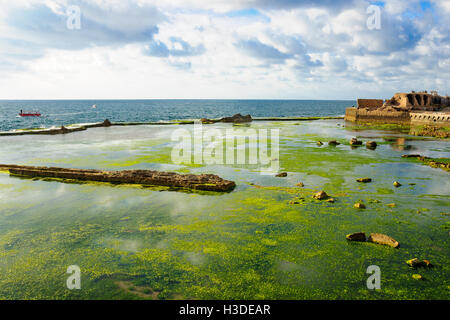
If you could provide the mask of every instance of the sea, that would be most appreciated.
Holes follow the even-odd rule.
[[[355,105],[356,101],[350,100],[0,100],[0,131],[7,131],[15,129],[45,128],[56,127],[64,125],[99,122],[108,119],[112,122],[153,122],[175,120],[225,117],[240,113],[244,115],[249,114],[255,117],[298,117],[343,116],[346,108]],[[20,110],[27,112],[41,112],[41,117],[19,117]]]

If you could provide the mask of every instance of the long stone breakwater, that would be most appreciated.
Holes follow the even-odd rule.
[[[20,166],[22,165],[6,165],[0,164],[0,170],[7,171],[11,174],[33,178],[54,178],[67,179],[81,181],[89,181],[102,182],[116,184],[133,184],[171,187],[205,191],[226,192],[232,191],[235,187],[235,182],[223,179],[217,175],[211,174],[202,174],[198,175],[190,174],[180,174],[173,172],[164,172],[148,170],[107,171],[87,169],[74,169],[50,167]]]
[[[193,120],[178,120],[162,122],[111,122],[107,119],[102,122],[96,123],[78,125],[62,126],[58,128],[46,128],[42,129],[38,128],[30,129],[21,129],[3,132],[0,132],[0,137],[5,136],[39,135],[52,135],[67,134],[75,132],[84,131],[91,128],[109,127],[118,126],[128,126],[151,125],[191,125],[196,122]],[[219,122],[230,123],[246,123],[254,121],[308,121],[330,119],[344,119],[344,117],[270,117],[252,118],[250,115],[244,116],[237,114],[235,116],[218,119],[209,119],[203,118],[199,120],[202,124],[211,124]]]

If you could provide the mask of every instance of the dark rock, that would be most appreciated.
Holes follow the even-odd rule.
[[[328,142],[328,144],[333,146],[340,145],[340,143],[335,140],[332,140]]]
[[[369,237],[369,242],[372,242],[377,244],[386,245],[396,248],[400,247],[399,246],[399,243],[394,239],[386,235],[377,233],[371,233]]]
[[[222,122],[231,123],[239,123],[252,122],[252,118],[251,115],[242,116],[239,112],[238,114],[236,114],[231,117],[225,117],[219,120]]]
[[[420,260],[416,258],[412,258],[414,259],[407,260],[406,262],[409,266],[414,268],[423,267],[432,267],[432,265],[429,260]]]
[[[349,143],[351,144],[349,145],[356,146],[362,145],[362,141],[360,141],[356,138],[352,138]]]
[[[366,183],[368,183],[372,181],[372,180],[373,179],[369,178],[365,177],[367,178],[360,178],[356,179],[357,182]]]
[[[282,172],[277,174],[276,173],[276,177],[286,177],[287,175],[287,173],[286,172]]]
[[[360,202],[358,202],[354,204],[354,208],[362,209],[366,209],[366,205],[365,207],[364,203]]]
[[[377,147],[377,143],[374,141],[370,141],[366,142],[366,148],[371,149],[375,149]]]
[[[366,236],[364,232],[355,232],[357,233],[348,234],[346,237],[347,240],[352,241],[362,241],[362,242],[366,241]]]
[[[422,156],[418,154],[406,154],[401,156],[403,157],[401,158],[421,158]]]

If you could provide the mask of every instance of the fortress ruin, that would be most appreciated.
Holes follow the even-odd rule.
[[[353,107],[346,109],[345,120],[356,122],[367,122],[390,123],[417,125],[429,125],[446,127],[450,127],[450,96],[440,96],[436,91],[426,92],[428,91],[416,92],[412,91],[411,93],[396,93],[392,98],[385,101],[378,99],[357,99],[357,108]]]

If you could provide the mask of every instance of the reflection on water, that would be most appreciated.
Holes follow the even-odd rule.
[[[260,175],[258,170],[244,166],[174,166],[170,159],[171,146],[170,135],[178,126],[147,126],[93,129],[65,136],[1,137],[0,163],[14,163],[102,169],[156,168],[196,173],[214,173],[238,183],[234,192],[221,195],[167,191],[157,188],[145,188],[94,183],[70,184],[32,179],[18,179],[0,172],[0,298],[115,299],[140,298],[118,285],[123,281],[131,281],[134,287],[157,292],[160,299],[180,297],[206,299],[298,299],[447,298],[450,259],[448,238],[449,220],[443,213],[448,212],[450,183],[446,172],[400,156],[410,150],[430,157],[449,157],[449,142],[436,140],[411,140],[407,135],[384,139],[386,132],[373,130],[357,131],[358,140],[375,140],[379,144],[375,150],[349,147],[348,142],[355,135],[338,125],[340,120],[307,122],[254,122],[250,128],[280,128],[280,169],[289,173],[285,178]],[[386,233],[401,242],[398,250],[366,243],[347,243],[344,235],[357,231]],[[82,290],[75,292],[65,289],[65,269],[72,264],[80,265],[83,275]],[[420,283],[411,278],[412,272],[404,261],[416,257],[428,260],[440,267],[419,271],[428,280]],[[380,266],[383,276],[382,291],[374,293],[366,289],[366,267],[374,264]],[[335,204],[317,201],[310,196],[322,189],[336,199]],[[342,144],[335,147],[317,146],[317,141],[339,140]],[[366,210],[355,210],[352,205],[361,199],[366,205]],[[354,181],[360,177],[371,177],[372,183],[361,184]],[[215,124],[208,127],[231,128],[232,124]],[[395,188],[392,181],[400,181],[403,187]],[[296,186],[300,181],[305,185],[301,188]],[[289,204],[294,198],[298,204]]]
[[[386,138],[385,140],[391,142],[391,148],[395,150],[401,151],[410,150],[414,150],[414,146],[406,144],[406,140],[407,141],[405,138],[401,138],[389,139]]]

